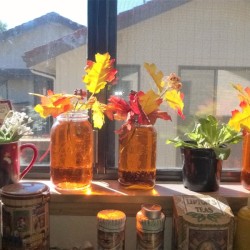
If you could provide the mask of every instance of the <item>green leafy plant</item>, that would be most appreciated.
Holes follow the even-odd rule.
[[[201,148],[209,148],[213,149],[216,155],[216,159],[225,160],[229,157],[231,151],[228,145],[238,143],[242,138],[242,133],[237,131],[226,124],[219,122],[212,114],[207,116],[198,118],[192,131],[184,134],[186,138],[184,141],[179,136],[174,139],[170,139],[165,143],[169,144],[173,143],[177,147]]]

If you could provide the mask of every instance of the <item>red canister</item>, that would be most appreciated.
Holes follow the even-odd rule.
[[[22,250],[26,249],[33,250],[49,250],[49,216],[48,203],[50,194],[49,187],[42,183],[36,182],[20,182],[20,183],[3,186],[1,195],[2,203],[2,249],[9,250]]]

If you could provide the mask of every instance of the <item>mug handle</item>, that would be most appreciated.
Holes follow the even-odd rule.
[[[34,163],[36,160],[38,155],[38,151],[35,145],[31,143],[25,143],[20,146],[20,151],[22,152],[24,149],[29,148],[33,151],[33,155],[32,159],[27,167],[24,169],[20,175],[20,180],[27,174],[34,164]]]

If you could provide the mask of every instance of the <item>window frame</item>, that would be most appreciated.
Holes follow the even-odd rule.
[[[88,0],[88,9],[87,13],[88,17],[88,31],[87,54],[89,60],[95,60],[95,54],[109,52],[112,58],[116,58],[117,52],[117,5],[118,0]],[[117,166],[112,167],[108,167],[107,157],[107,153],[111,154],[115,154],[115,148],[110,152],[106,152],[109,144],[115,145],[114,122],[106,120],[102,130],[94,130],[95,144],[96,151],[95,151],[94,174],[94,180],[107,179],[117,179]],[[156,176],[158,181],[182,181],[182,169],[168,166],[168,169],[157,169]],[[231,182],[240,182],[240,170],[223,169],[221,180]],[[49,177],[49,173],[48,168],[50,167],[41,165],[36,167],[26,176],[29,177],[36,178]],[[111,92],[107,87],[98,97],[102,102],[106,102]],[[179,65],[179,73],[183,67]]]

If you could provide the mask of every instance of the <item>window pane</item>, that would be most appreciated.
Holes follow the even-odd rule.
[[[0,9],[0,42],[0,99],[10,99],[15,110],[26,112],[34,121],[32,125],[34,135],[22,139],[23,143],[30,142],[34,143],[39,149],[39,159],[35,165],[42,167],[49,165],[49,136],[50,128],[53,122],[52,118],[43,119],[32,109],[36,104],[40,102],[39,98],[28,93],[35,93],[46,94],[49,89],[59,92],[73,93],[76,88],[83,88],[82,77],[84,68],[86,61],[87,21],[87,0],[39,0],[35,1],[29,0],[17,1],[9,0],[4,2],[4,7]],[[21,163],[25,168],[30,160],[30,152],[24,152]]]
[[[181,162],[179,149],[165,144],[166,139],[173,138],[183,133],[187,127],[193,126],[194,115],[213,114],[223,121],[227,122],[233,110],[238,106],[237,96],[230,83],[240,83],[244,86],[250,85],[249,62],[250,47],[248,42],[250,37],[249,30],[250,22],[249,18],[250,2],[241,0],[237,1],[230,1],[226,0],[216,1],[210,0],[206,1],[200,0],[190,1],[186,0],[140,1],[135,1],[118,0],[117,61],[118,65],[123,65],[119,69],[120,81],[112,94],[122,94],[126,99],[130,89],[148,91],[154,83],[143,66],[144,62],[153,63],[166,75],[175,72],[180,76],[183,84],[183,91],[185,95],[184,104],[185,102],[184,112],[186,119],[182,120],[170,109],[166,109],[172,117],[172,122],[157,121],[155,126],[158,132],[157,168],[161,169],[180,168]],[[241,143],[232,147],[231,157],[224,163],[223,169],[241,169]],[[126,69],[132,65],[137,65],[138,71],[136,75],[139,79],[128,73]]]

